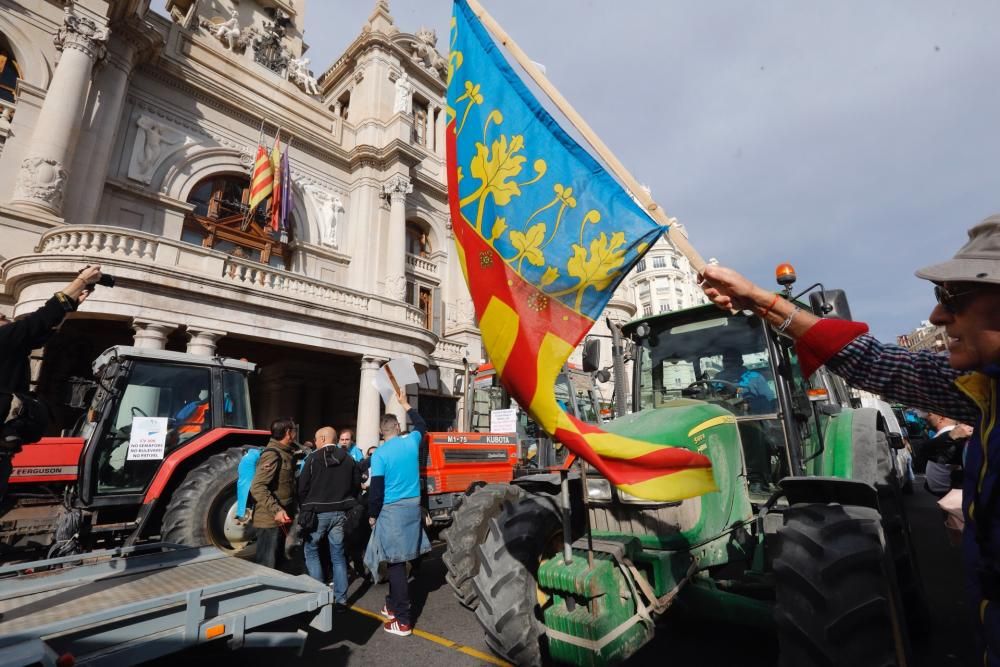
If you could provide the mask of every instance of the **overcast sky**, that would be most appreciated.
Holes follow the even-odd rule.
[[[915,268],[950,257],[964,243],[966,229],[1000,208],[1000,46],[1000,3],[985,0],[882,2],[846,0],[820,2],[627,0],[483,0],[485,5],[533,60],[545,64],[548,76],[663,207],[687,226],[691,242],[706,258],[715,257],[765,285],[773,285],[773,266],[786,260],[795,264],[802,288],[816,281],[846,289],[855,318],[869,322],[877,336],[890,340],[925,320],[933,304],[931,285],[913,276]],[[317,75],[336,59],[361,30],[375,0],[307,0],[305,37]],[[413,33],[423,25],[437,29],[440,49],[446,48],[450,0],[390,0],[391,11],[400,30]]]

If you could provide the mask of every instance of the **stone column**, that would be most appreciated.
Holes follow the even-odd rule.
[[[380,412],[379,408],[380,396],[374,385],[374,378],[383,360],[372,357],[366,356],[361,359],[361,377],[360,381],[356,431],[355,436],[357,445],[365,452],[368,447],[379,444],[379,426]]]
[[[113,27],[114,39],[110,42],[106,59],[95,75],[93,88],[83,119],[83,128],[70,171],[74,176],[67,184],[65,202],[67,211],[65,218],[68,223],[89,225],[95,222],[107,177],[114,137],[118,128],[132,71],[136,64],[143,61],[160,48],[159,36],[146,31],[140,21],[122,21]]]
[[[219,339],[225,336],[225,332],[189,327],[187,329],[188,340],[186,353],[198,356],[212,357],[216,355],[216,346]]]
[[[62,54],[56,67],[17,178],[13,201],[21,205],[40,208],[55,215],[61,215],[70,161],[74,153],[91,79],[94,64],[104,57],[108,28],[88,18],[75,15],[71,3],[65,6],[65,19],[54,40]]]
[[[385,286],[384,295],[389,298],[401,301],[405,298],[406,276],[406,218],[405,214],[406,196],[413,191],[412,182],[405,176],[397,173],[383,187],[383,192],[390,200],[389,228],[387,237]]]
[[[157,350],[165,350],[167,337],[176,327],[176,325],[158,321],[134,318],[132,323],[132,327],[134,331],[134,346],[138,348]]]

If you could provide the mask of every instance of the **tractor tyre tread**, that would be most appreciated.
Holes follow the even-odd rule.
[[[445,577],[461,604],[474,610],[480,601],[472,582],[479,569],[480,563],[478,548],[488,531],[490,520],[501,512],[504,502],[518,500],[527,494],[519,487],[508,484],[486,484],[464,498],[453,514],[451,524],[442,534],[446,542],[446,549],[442,556],[447,571]]]
[[[188,473],[186,477],[174,491],[165,509],[161,531],[162,539],[167,542],[192,546],[200,546],[211,545],[226,549],[226,545],[214,543],[207,522],[210,517],[209,508],[214,500],[213,495],[228,485],[227,477],[232,477],[234,482],[236,471],[244,453],[241,448],[231,448],[211,456]]]
[[[490,649],[515,665],[533,667],[547,664],[544,625],[538,599],[536,577],[541,559],[547,556],[546,550],[561,533],[561,515],[558,505],[551,497],[542,495],[528,495],[514,502],[505,501],[502,513],[490,520],[490,528],[478,550],[482,565],[472,581],[480,600],[476,615],[486,634],[486,642]]]
[[[790,508],[785,514],[785,525],[778,534],[774,569],[776,580],[776,600],[775,613],[780,649],[779,666],[784,667],[820,666],[825,667],[882,667],[897,662],[892,613],[893,577],[890,561],[883,545],[881,518],[875,509],[849,506],[816,504]],[[820,554],[805,546],[814,543],[824,546]]]

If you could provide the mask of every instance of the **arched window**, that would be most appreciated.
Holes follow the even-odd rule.
[[[420,223],[413,221],[406,222],[406,252],[410,254],[423,257],[427,257],[432,251],[428,229]]]
[[[13,53],[9,46],[4,39],[0,36],[0,100],[13,105],[15,101],[15,93],[18,82],[22,75]]]
[[[247,176],[227,174],[210,177],[199,182],[192,190],[187,201],[194,206],[194,210],[186,216],[182,237],[183,241],[224,252],[238,258],[264,263],[282,269],[286,269],[290,266],[291,254],[288,246],[293,224],[284,235],[268,226],[271,198],[258,205],[252,214],[248,216],[248,205],[250,180]]]

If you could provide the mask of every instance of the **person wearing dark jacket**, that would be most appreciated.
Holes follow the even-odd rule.
[[[51,335],[53,328],[60,324],[67,313],[75,311],[91,292],[94,285],[102,276],[99,266],[88,266],[80,272],[78,276],[59,292],[55,293],[44,305],[34,312],[18,320],[9,320],[0,314],[0,422],[5,421],[11,408],[12,392],[25,392],[29,389],[30,376],[29,355],[31,350],[41,347]]]
[[[314,512],[316,519],[314,525],[303,525],[303,532],[308,533],[303,545],[307,569],[310,576],[321,582],[325,580],[319,550],[324,537],[328,541],[333,574],[334,596],[337,610],[345,610],[348,584],[347,569],[344,550],[345,528],[348,513],[356,504],[355,497],[360,490],[360,472],[348,450],[336,445],[336,431],[330,427],[325,427],[316,432],[315,441],[317,449],[308,457],[299,476],[298,489],[302,517]]]
[[[10,320],[0,314],[0,426],[7,421],[14,394],[28,391],[30,382],[29,352],[44,345],[52,333],[54,327],[61,323],[67,313],[75,311],[91,292],[102,275],[99,266],[87,266],[65,287],[54,295],[38,310],[18,320]],[[12,468],[11,458],[24,443],[15,434],[11,434],[12,447],[0,447],[0,500],[4,496]],[[7,445],[6,437],[1,445]]]
[[[961,488],[961,476],[964,448],[972,432],[971,428],[952,419],[931,412],[927,419],[930,426],[936,430],[935,436],[924,443],[923,448],[927,458],[925,470],[925,488],[932,494],[939,498],[943,497],[953,488]]]

